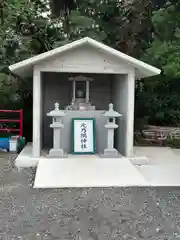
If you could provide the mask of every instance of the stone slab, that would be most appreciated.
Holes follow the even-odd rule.
[[[46,156],[52,158],[52,157],[59,158],[63,158],[68,157],[68,155],[64,153],[65,152],[61,149],[52,149],[48,152],[50,153]]]
[[[170,165],[174,164],[176,165],[180,163],[180,151],[178,155],[178,151],[173,151],[175,150],[168,147],[134,147],[134,156],[138,157],[142,157],[142,159],[145,155],[149,160],[150,165],[157,165],[161,166],[166,165]]]
[[[105,149],[103,154],[99,155],[103,158],[115,158],[119,157],[119,155],[118,151],[114,148],[115,149]]]
[[[148,186],[147,182],[141,174],[131,163],[127,158],[113,159],[104,159],[93,156],[86,156],[78,158],[73,156],[67,159],[40,159],[38,165],[35,179],[34,188],[52,188],[87,187],[112,187],[117,186],[121,187],[132,186]]]
[[[103,185],[111,186],[112,183],[118,186],[131,186],[130,183],[133,186],[137,184],[139,174],[143,180],[141,184],[145,186],[180,186],[180,176],[179,172],[180,166],[180,156],[178,152],[174,161],[172,155],[170,159],[163,159],[164,153],[162,147],[161,150],[157,149],[156,153],[160,154],[159,159],[155,166],[155,162],[149,164],[145,166],[133,166],[131,162],[133,162],[131,158],[127,159],[127,158],[101,159],[101,161],[96,161],[97,159],[99,160],[97,155],[91,155],[87,156],[79,155],[70,155],[65,159],[55,159],[59,162],[57,165],[58,169],[56,170],[60,176],[60,181],[62,178],[64,179],[60,184],[64,184],[65,178],[62,176],[69,177],[68,182],[71,183],[77,174],[78,176],[72,185],[87,186],[91,185],[95,186],[97,184],[98,186]],[[54,162],[54,158],[47,158],[43,156],[39,158],[32,158],[32,144],[29,142],[15,160],[15,165],[19,168],[23,168],[34,167],[38,165],[38,162],[49,161],[50,166],[53,160]],[[44,178],[46,178],[47,165],[43,171]],[[83,181],[78,182],[83,175]],[[86,176],[91,176],[90,179],[86,179]],[[163,153],[161,158],[160,152],[162,151]],[[65,162],[70,160],[71,161],[66,164]],[[82,172],[84,167],[86,171]],[[168,149],[165,149],[166,154]],[[60,164],[61,160],[64,162]],[[73,174],[72,177],[68,175]],[[151,150],[149,148],[148,152]],[[41,175],[41,180],[43,180]],[[97,178],[99,180],[96,182]],[[54,169],[56,165],[55,163]],[[50,183],[52,183],[53,179]]]
[[[39,159],[40,158],[33,158],[32,155],[32,143],[28,143],[20,153],[15,160],[15,165],[17,168],[36,167],[38,163]]]
[[[142,165],[149,165],[150,163],[150,159],[148,157],[144,156],[132,156],[134,157],[129,157],[129,159],[133,165],[141,166]]]
[[[166,187],[171,186],[180,186],[180,164],[178,165],[162,165],[160,166],[156,165],[143,166],[137,167],[137,168],[142,175],[143,175],[147,182],[149,182],[151,187],[152,185],[153,187],[158,186],[162,186]]]

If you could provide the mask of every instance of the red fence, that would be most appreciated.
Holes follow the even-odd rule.
[[[0,132],[17,132],[17,135],[22,136],[23,136],[23,111],[22,109],[20,110],[0,110],[0,113],[3,113],[5,115],[7,113],[11,113],[13,115],[15,113],[19,113],[19,118],[17,119],[6,119],[2,118],[2,120],[0,117],[0,124],[3,123],[7,124],[8,126],[8,123],[19,123],[19,128],[10,128],[6,126],[7,127],[0,127]]]

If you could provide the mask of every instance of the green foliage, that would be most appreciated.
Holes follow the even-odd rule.
[[[141,132],[141,131],[146,129],[147,128],[148,128],[149,117],[146,116],[145,118],[145,116],[141,118],[135,118],[135,120],[134,127],[135,131],[139,132],[137,131]]]
[[[180,139],[170,139],[166,140],[166,141],[165,145],[172,148],[179,149],[180,149]]]
[[[56,0],[4,0],[0,2],[0,66],[0,108],[5,107],[14,107],[18,108],[23,107],[25,110],[25,124],[32,119],[32,83],[31,79],[19,79],[15,76],[11,76],[8,70],[8,66],[14,63],[62,45],[85,36],[88,36],[103,42],[119,50],[135,57],[141,57],[145,61],[162,69],[163,73],[161,76],[150,79],[138,81],[136,89],[136,99],[135,124],[138,129],[148,123],[152,124],[180,126],[180,100],[179,96],[180,88],[179,80],[180,74],[180,14],[179,1],[172,0],[168,3],[164,0],[158,1],[138,0],[134,1],[118,0],[68,0],[64,1]],[[20,99],[14,101],[14,96],[19,96]],[[30,129],[30,122],[26,127]],[[152,8],[155,9],[152,16]]]
[[[178,79],[167,78],[163,75],[153,79],[149,79],[141,81],[141,90],[138,85],[136,92],[136,117],[149,116],[149,122],[150,124],[170,126],[180,126],[180,100],[179,95],[180,87]]]
[[[138,110],[137,115],[142,113],[150,117],[148,122],[152,124],[161,125],[180,126],[180,101],[179,96],[180,86],[179,82],[180,74],[180,60],[179,56],[180,52],[180,20],[179,1],[170,1],[161,8],[153,12],[152,20],[153,26],[152,38],[148,48],[146,50],[141,59],[163,70],[161,76],[154,77],[152,80],[148,79],[141,82],[141,88],[137,87],[136,96],[137,100],[136,105]]]
[[[3,73],[0,73],[0,98],[1,108],[4,107],[8,107],[6,106],[11,105],[11,107],[13,107],[15,100],[14,102],[13,96],[15,96],[19,87],[19,85],[16,78],[13,77]],[[18,97],[16,97],[17,99],[18,101]]]
[[[143,58],[149,62],[161,68],[162,68],[164,75],[170,78],[175,78],[180,77],[180,60],[179,56],[180,50],[180,15],[179,6],[174,4],[174,5],[170,4],[166,6],[153,13],[153,18],[152,18],[154,30],[154,35],[152,43],[148,49],[147,49],[146,53]]]

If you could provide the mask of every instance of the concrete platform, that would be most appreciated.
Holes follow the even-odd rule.
[[[15,161],[15,164],[17,168],[36,167],[37,166],[39,159],[40,158],[33,158],[32,155],[32,143],[28,143],[25,147],[17,157]]]
[[[16,167],[21,168],[32,167],[36,167],[40,159],[45,158],[45,157],[48,153],[47,149],[42,151],[42,156],[37,158],[32,157],[32,143],[28,143],[25,147],[17,157],[15,161],[15,163]],[[125,159],[130,160],[133,165],[148,165],[149,163],[149,158],[145,155],[139,154],[139,150],[138,152],[137,149],[136,149],[134,156]],[[138,154],[136,154],[137,151]],[[80,157],[80,155],[77,156]]]
[[[158,186],[167,186],[165,187],[172,186],[180,186],[180,164],[178,165],[164,165],[160,166],[160,165],[143,166],[137,167],[137,168],[142,175],[149,184],[149,185],[154,187]]]
[[[129,186],[180,186],[180,150],[175,150],[170,148],[156,147],[135,147],[135,157],[129,158],[124,157],[115,159],[102,159],[95,155],[86,156],[82,155],[69,155],[68,158],[63,159],[45,158],[45,152],[42,152],[42,156],[38,158],[32,158],[32,145],[28,144],[18,156],[15,161],[15,165],[19,168],[30,167],[34,167],[38,166],[34,187],[50,188],[51,187],[90,187]]]
[[[67,159],[40,159],[38,164],[34,186],[34,188],[58,188],[81,187],[116,187],[139,186],[148,186],[148,184],[144,178],[141,174],[132,164],[129,160],[125,158],[103,159],[96,156],[89,156],[73,157],[73,156]]]
[[[149,161],[149,165],[156,165],[160,166],[161,165],[165,165],[180,164],[180,150],[178,149],[174,149],[167,147],[134,147],[134,155],[138,157],[138,158],[146,156],[147,157]],[[142,163],[141,165],[143,165]]]

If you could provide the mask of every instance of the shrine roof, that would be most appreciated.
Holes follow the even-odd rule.
[[[121,62],[123,61],[124,63],[129,65],[133,67],[138,70],[139,74],[135,77],[137,78],[141,78],[148,77],[160,74],[161,70],[142,61],[136,59],[130,56],[112,48],[104,44],[92,39],[88,37],[86,37],[81,39],[62,46],[41,54],[34,56],[30,58],[14,64],[10,66],[9,67],[10,71],[19,76],[24,77],[30,75],[32,75],[33,71],[33,67],[43,61],[59,55],[66,52],[82,46],[85,44],[87,44],[90,46],[102,51],[110,56],[115,57]]]

